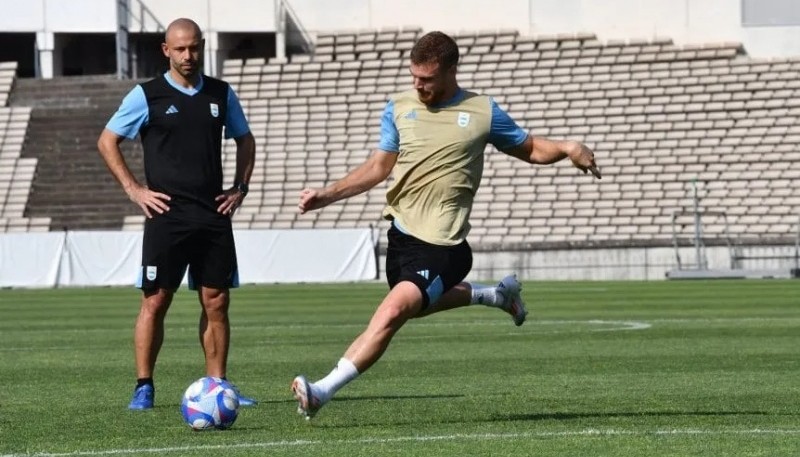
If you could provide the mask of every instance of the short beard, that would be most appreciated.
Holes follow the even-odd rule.
[[[418,100],[427,106],[430,106],[435,105],[441,101],[437,99],[437,94],[433,93],[429,93],[429,96],[425,99],[424,100],[419,92],[418,93]]]
[[[188,79],[190,79],[194,77],[198,74],[199,70],[199,66],[196,64],[193,65],[191,70],[188,71],[184,70],[180,64],[176,64],[178,65],[173,65],[173,67],[177,72],[183,76]]]

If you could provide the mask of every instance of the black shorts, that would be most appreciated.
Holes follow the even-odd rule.
[[[210,224],[180,220],[164,215],[157,215],[145,221],[142,256],[142,261],[136,286],[146,292],[161,288],[174,291],[179,287],[188,267],[189,271],[189,288],[196,289],[200,286],[221,289],[226,289],[238,286],[238,269],[232,228],[230,220],[222,223],[217,222]]]
[[[388,232],[388,244],[386,262],[386,274],[390,289],[402,281],[409,281],[415,284],[423,294],[423,309],[434,303],[446,292],[462,281],[470,271],[472,266],[472,250],[466,241],[454,246],[443,246],[431,244],[404,233],[392,224]]]

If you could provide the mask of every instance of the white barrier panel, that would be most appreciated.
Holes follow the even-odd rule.
[[[284,282],[341,282],[371,279],[377,277],[376,261],[370,229],[312,230],[297,230],[266,230],[236,231],[235,236],[241,283]]]
[[[58,285],[71,286],[100,286],[133,285],[141,262],[142,234],[138,232],[106,231],[90,232],[68,232],[66,239],[66,253],[59,272]]]
[[[8,233],[0,235],[0,287],[49,287],[54,285],[57,279],[64,246],[65,233],[39,233],[35,234],[23,233]]]
[[[108,286],[133,286],[140,266],[142,236],[140,232],[98,232],[0,234],[0,287]],[[320,230],[286,230],[234,231],[241,283],[306,282],[341,282],[374,279],[377,275],[376,259],[370,229]]]

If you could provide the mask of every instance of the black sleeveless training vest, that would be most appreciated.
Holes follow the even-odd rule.
[[[221,155],[222,133],[226,117],[229,86],[226,82],[203,75],[202,89],[193,96],[187,95],[171,86],[163,75],[141,85],[147,100],[149,120],[140,131],[144,152],[144,167],[148,187],[152,190],[165,193],[173,199],[169,203],[171,215],[178,217],[185,215],[192,219],[204,219],[210,216],[217,217],[215,197],[222,193],[222,159]]]

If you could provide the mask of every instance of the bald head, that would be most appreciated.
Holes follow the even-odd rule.
[[[182,83],[189,84],[190,81],[195,81],[200,70],[204,44],[199,26],[192,20],[185,18],[179,18],[170,23],[166,31],[164,43],[162,43],[162,50],[164,54],[170,61],[170,72],[174,79]]]
[[[198,40],[202,40],[202,33],[197,23],[190,19],[186,18],[180,18],[173,21],[169,24],[165,33],[165,42],[169,41],[170,37],[178,33],[184,34],[185,33],[193,34]]]

